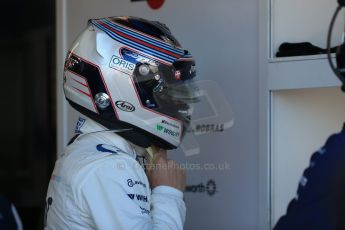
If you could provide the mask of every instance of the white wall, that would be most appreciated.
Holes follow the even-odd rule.
[[[186,229],[227,229],[246,230],[259,229],[258,190],[258,108],[257,104],[258,86],[257,45],[258,37],[257,12],[257,0],[166,0],[164,6],[159,10],[155,11],[150,9],[145,2],[132,3],[128,0],[58,0],[58,31],[62,32],[58,35],[58,65],[62,66],[62,61],[66,48],[84,27],[88,19],[116,15],[133,15],[161,21],[168,25],[184,47],[188,48],[196,59],[200,79],[212,79],[220,85],[235,114],[235,124],[233,128],[222,133],[216,133],[211,136],[201,136],[197,138],[201,148],[201,154],[189,157],[185,157],[182,151],[178,150],[172,154],[175,159],[192,163],[220,163],[227,162],[230,166],[230,170],[218,171],[189,171],[188,184],[195,185],[208,182],[212,178],[216,183],[218,192],[213,196],[209,196],[205,193],[186,193],[186,200],[188,211]],[[59,91],[59,144],[59,150],[65,144],[73,129],[74,115],[69,108],[65,111],[61,91]],[[58,73],[62,80],[61,68]],[[63,22],[63,13],[65,13],[65,22]],[[68,119],[63,118],[67,115]]]
[[[280,45],[284,42],[296,43],[301,42],[309,42],[321,48],[326,49],[326,42],[328,29],[333,12],[338,4],[336,0],[327,1],[321,0],[270,0],[272,9],[271,20],[271,34],[273,55],[277,52]],[[332,37],[332,45],[339,45],[342,32],[343,32],[343,24],[344,16],[339,15],[334,28],[334,33]]]

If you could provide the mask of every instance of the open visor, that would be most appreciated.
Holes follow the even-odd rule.
[[[207,135],[217,135],[232,127],[235,122],[235,114],[221,86],[217,82],[210,80],[199,80],[193,83],[197,85],[199,94],[198,103],[193,104],[193,116],[189,128],[184,137],[181,147],[186,156],[190,156],[201,153],[201,151],[208,151],[205,147],[206,143],[203,143],[204,138],[200,139],[200,136]]]

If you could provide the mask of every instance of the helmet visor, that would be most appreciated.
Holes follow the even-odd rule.
[[[155,62],[142,62],[138,64],[134,73],[135,84],[139,95],[143,105],[150,109],[154,110],[171,118],[181,121],[183,125],[182,135],[190,125],[190,121],[193,110],[192,104],[198,102],[200,94],[197,86],[194,81],[196,74],[195,61],[191,58],[180,58],[171,65],[167,65]]]

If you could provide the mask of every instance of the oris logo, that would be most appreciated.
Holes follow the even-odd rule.
[[[163,5],[165,0],[131,0],[131,2],[135,2],[146,1],[150,7],[152,9],[156,9],[154,10],[161,8]]]
[[[121,110],[125,111],[126,112],[131,112],[135,111],[135,108],[131,103],[123,101],[116,101],[116,107],[117,107]]]
[[[109,67],[114,69],[125,73],[130,75],[131,74],[132,74],[135,68],[135,64],[128,61],[122,58],[118,57],[114,55],[114,57],[113,55],[109,64]]]

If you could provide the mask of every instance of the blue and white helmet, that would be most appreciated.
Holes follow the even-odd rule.
[[[152,145],[167,149],[176,148],[181,142],[190,122],[192,109],[191,104],[198,101],[198,90],[192,82],[196,75],[195,63],[189,52],[183,49],[171,33],[167,26],[161,23],[132,17],[111,17],[107,18],[89,20],[88,26],[74,42],[66,58],[64,72],[64,90],[66,98],[73,108],[110,129],[128,129],[118,134],[135,144],[145,147]]]

